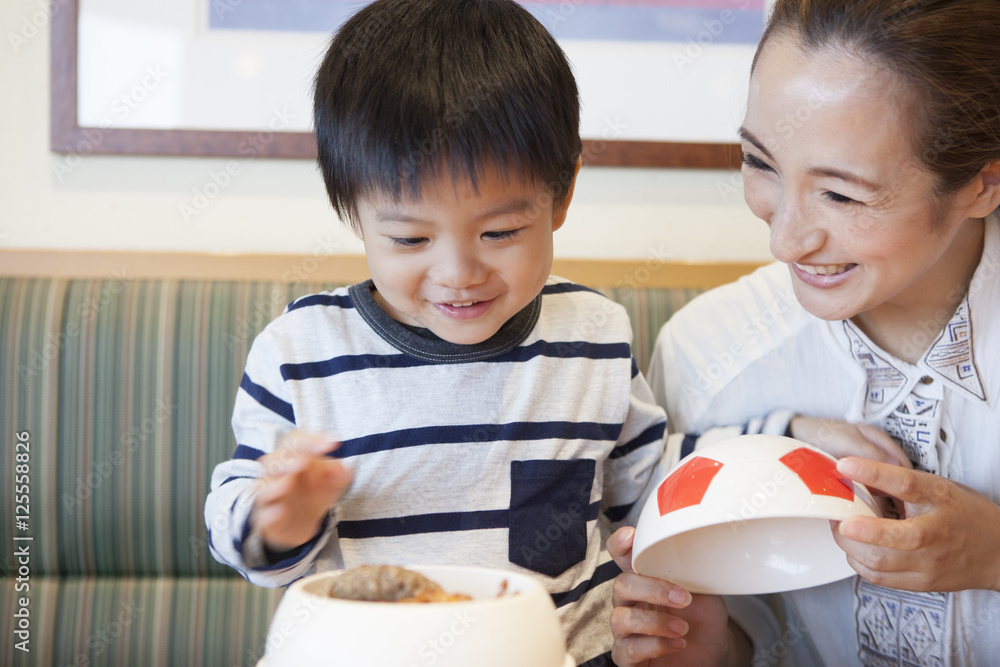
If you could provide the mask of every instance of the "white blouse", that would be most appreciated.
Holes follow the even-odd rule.
[[[677,313],[660,331],[648,376],[658,402],[666,408],[671,432],[699,433],[720,425],[747,423],[767,413],[770,432],[783,433],[788,416],[795,413],[878,425],[898,440],[917,468],[931,471],[971,487],[1000,505],[1000,212],[987,221],[983,255],[966,296],[946,328],[917,331],[908,343],[924,353],[916,364],[907,363],[882,350],[849,321],[823,321],[807,313],[795,299],[787,266],[775,262],[734,283],[703,294]],[[727,599],[732,616],[748,631],[755,643],[754,664],[831,665],[874,664],[893,653],[919,664],[987,665],[999,655],[1000,593],[981,590],[919,595],[891,592],[884,600],[875,586],[855,577],[825,586],[768,597]],[[771,613],[761,615],[763,601]]]

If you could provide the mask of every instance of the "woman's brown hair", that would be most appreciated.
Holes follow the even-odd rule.
[[[900,78],[916,96],[916,118],[913,154],[929,171],[937,175],[939,194],[952,193],[968,183],[985,165],[1000,158],[1000,0],[777,0],[754,58],[754,66],[764,45],[775,33],[793,36],[807,51],[829,47],[842,48],[879,65]]]

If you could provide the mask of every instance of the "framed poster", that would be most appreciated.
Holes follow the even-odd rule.
[[[347,17],[365,3],[354,0],[157,0],[139,3],[122,0],[52,0],[51,150],[68,154],[77,153],[315,158],[310,116],[312,79],[332,33]],[[572,63],[581,92],[581,123],[585,165],[705,168],[738,168],[739,158],[737,131],[745,103],[749,64],[771,0],[533,0],[521,2],[557,38]]]

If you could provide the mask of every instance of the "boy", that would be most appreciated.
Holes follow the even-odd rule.
[[[280,586],[313,572],[365,564],[455,563],[533,571],[546,586],[558,606],[570,651],[578,663],[611,664],[608,618],[616,567],[603,546],[610,529],[634,521],[663,451],[665,417],[631,358],[631,325],[622,308],[595,292],[550,276],[553,232],[564,222],[580,160],[579,105],[575,81],[560,47],[532,16],[511,0],[380,0],[360,10],[334,38],[316,79],[315,120],[320,164],[332,204],[363,240],[372,281],[296,300],[258,336],[250,353],[232,418],[238,444],[234,458],[216,468],[206,509],[213,555],[259,585]]]

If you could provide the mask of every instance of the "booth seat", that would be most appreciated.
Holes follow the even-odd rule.
[[[0,665],[254,666],[264,653],[267,627],[283,590],[258,588],[210,557],[202,508],[214,466],[230,457],[236,445],[229,422],[248,349],[256,334],[295,297],[364,278],[351,275],[336,281],[295,281],[296,274],[315,279],[323,272],[277,273],[270,280],[241,277],[144,277],[141,262],[131,271],[110,271],[100,275],[41,275],[35,266],[19,275],[0,275],[0,470],[4,471],[0,497],[0,609],[8,629],[0,641]],[[674,311],[707,286],[666,287],[633,279],[651,272],[636,271],[594,286],[625,306],[634,324],[636,358],[645,369],[656,332]],[[731,267],[728,276],[753,267]],[[74,273],[54,266],[54,274]]]

